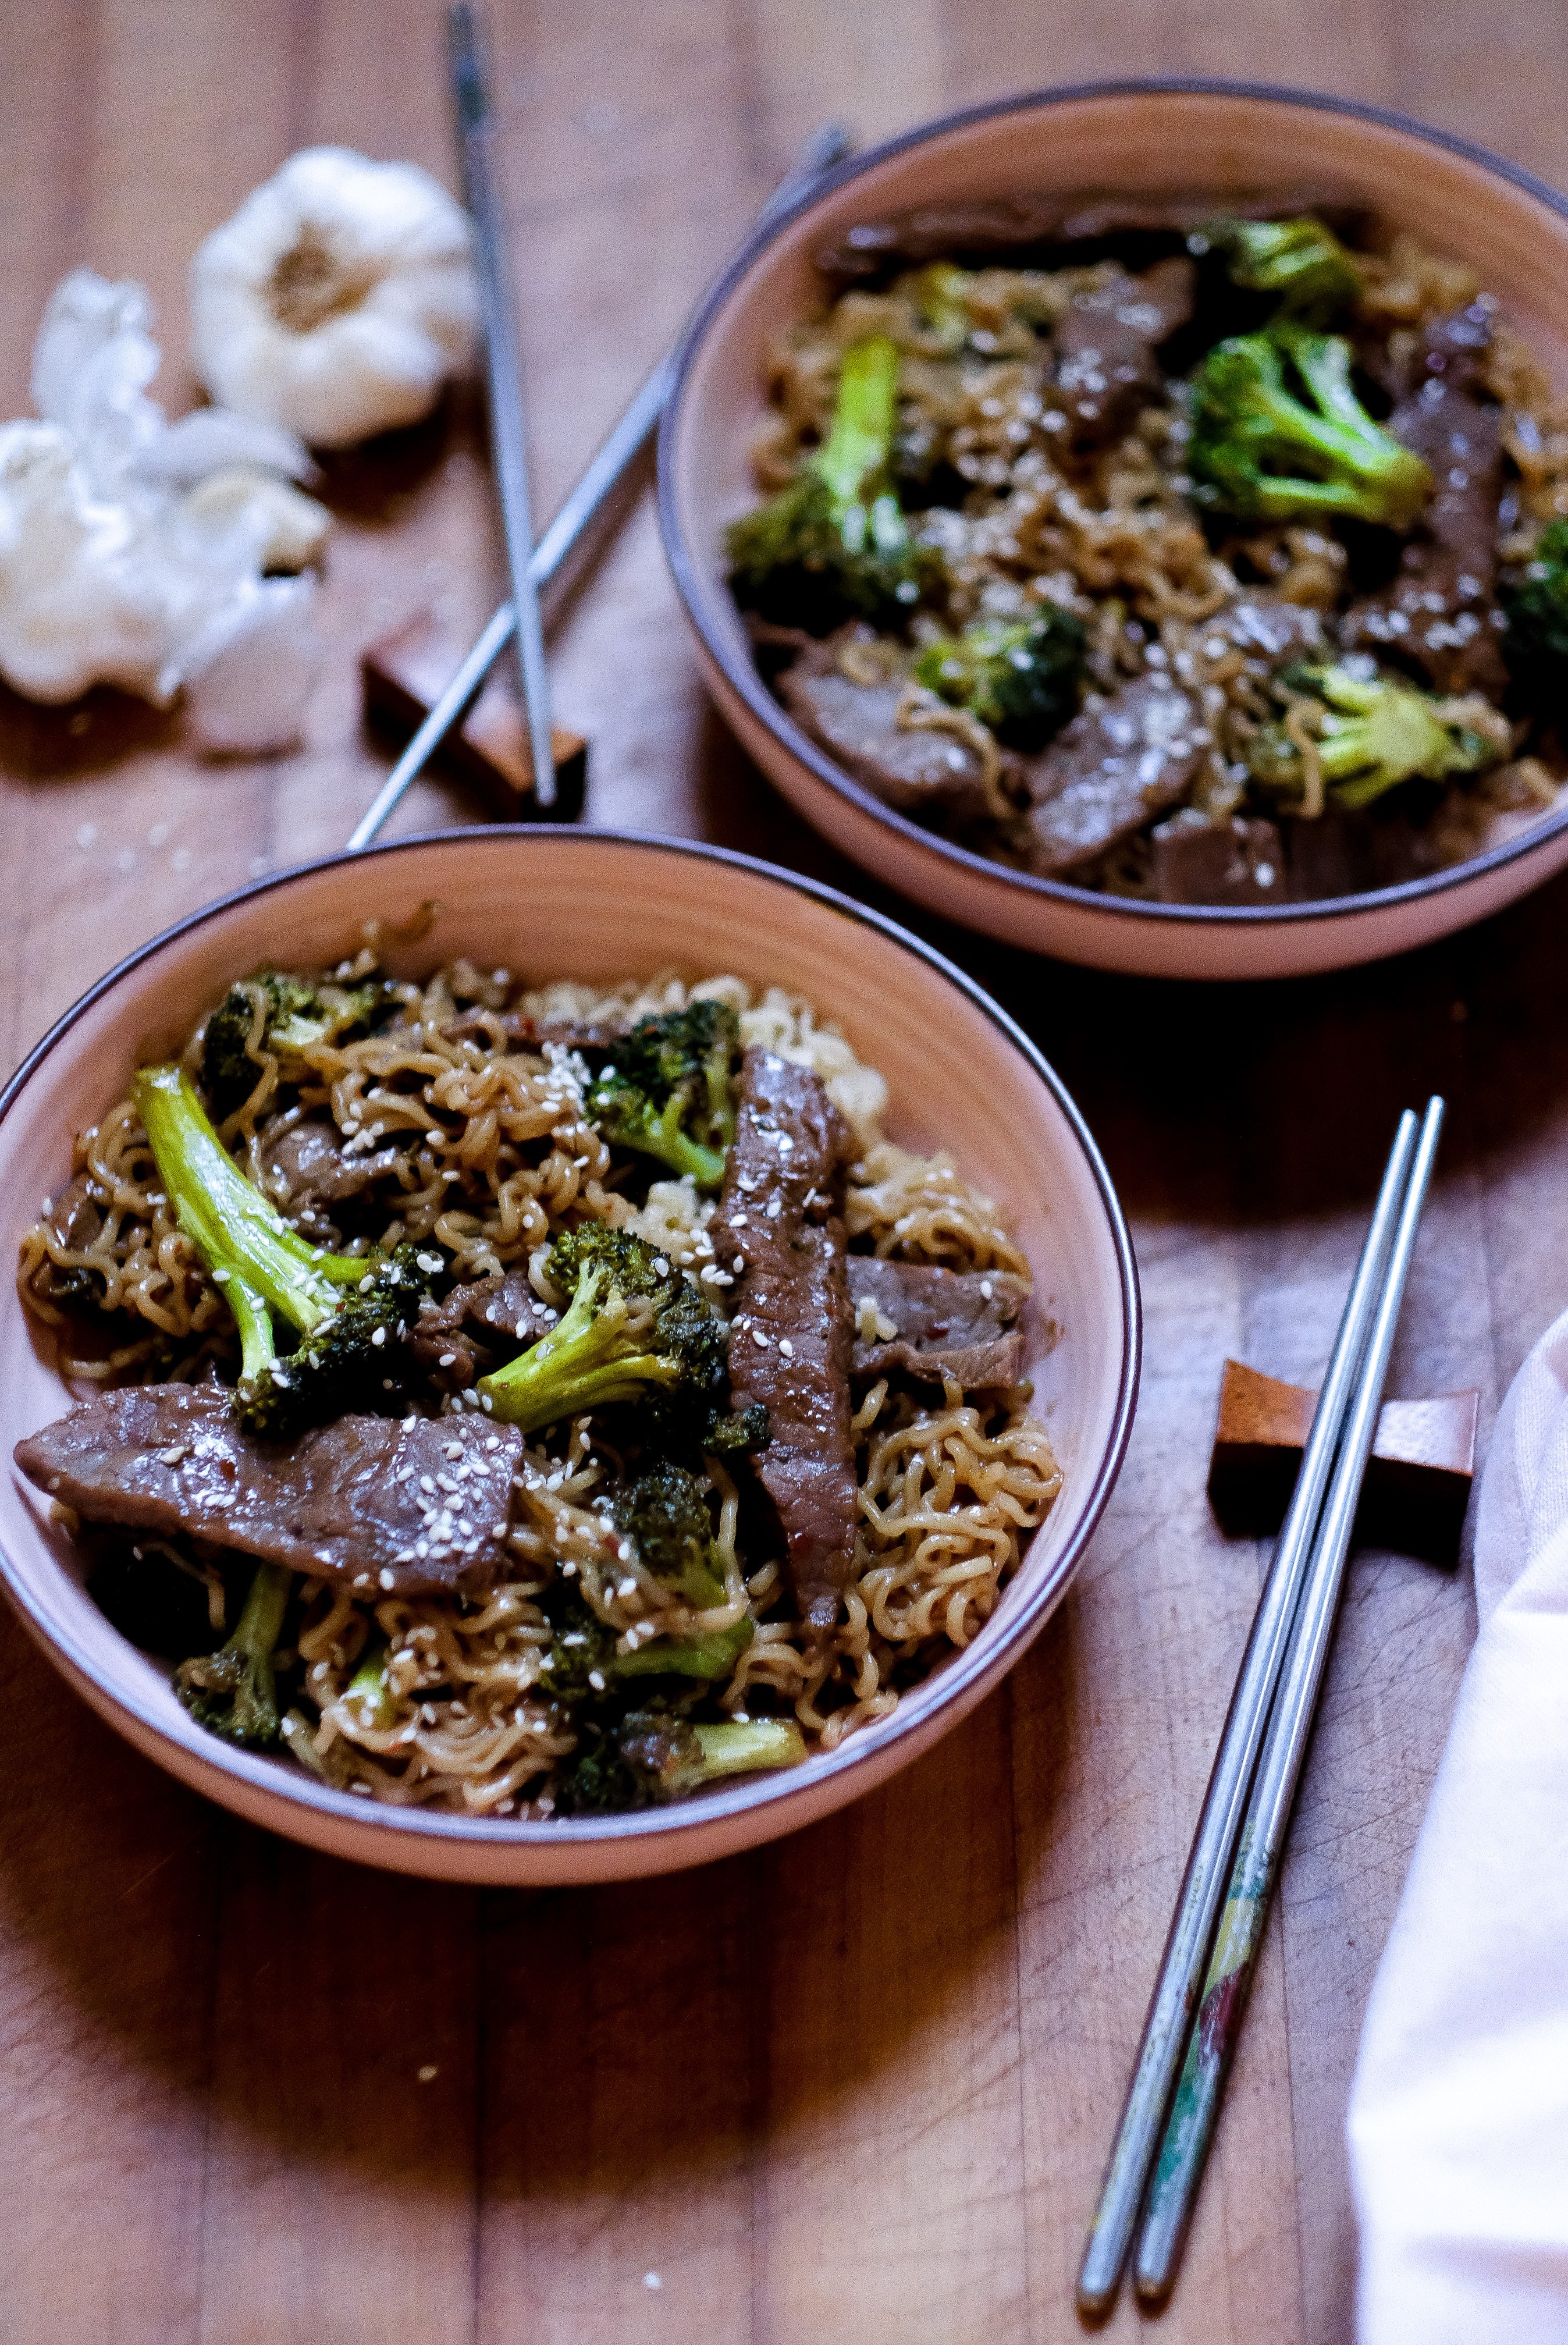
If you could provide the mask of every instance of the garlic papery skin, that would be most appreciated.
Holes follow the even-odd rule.
[[[212,397],[243,415],[284,427],[319,448],[339,448],[420,421],[434,408],[446,378],[468,363],[476,340],[478,304],[468,215],[429,173],[411,164],[374,162],[345,147],[316,147],[296,154],[200,246],[192,263],[190,287],[191,350],[197,371]]]

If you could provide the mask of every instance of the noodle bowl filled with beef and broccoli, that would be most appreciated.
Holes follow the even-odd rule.
[[[1507,899],[1502,867],[1543,872],[1562,861],[1568,751],[1558,724],[1568,678],[1568,404],[1560,397],[1562,204],[1420,130],[1283,93],[1131,87],[1026,97],[932,126],[867,157],[736,265],[693,328],[663,448],[665,541],[719,701],[767,771],[842,847],[934,906],[1020,941],[1132,969],[1246,976],[1370,958]]]
[[[959,1148],[919,1155],[885,1136],[885,1081],[801,994],[723,974],[554,984],[450,959],[418,981],[389,974],[386,933],[371,924],[359,949],[328,967],[252,968],[206,1006],[174,1054],[146,1065],[86,1128],[20,1251],[19,1294],[78,1400],[17,1446],[18,1467],[71,1531],[94,1602],[125,1636],[170,1670],[179,1703],[209,1734],[385,1806],[521,1820],[611,1815],[680,1802],[721,1782],[801,1766],[895,1713],[905,1695],[977,1637],[1063,1485],[1025,1369],[1033,1282],[1003,1210],[964,1178]]]

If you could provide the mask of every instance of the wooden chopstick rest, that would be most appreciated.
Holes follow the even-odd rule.
[[[1356,1521],[1358,1536],[1366,1540],[1438,1563],[1454,1562],[1473,1473],[1480,1393],[1469,1390],[1422,1399],[1387,1401],[1381,1409]],[[1208,1487],[1216,1516],[1229,1536],[1265,1536],[1280,1528],[1292,1488],[1317,1397],[1314,1391],[1266,1376],[1234,1360],[1226,1360]]]
[[[514,693],[501,674],[492,673],[463,723],[446,736],[438,756],[473,785],[500,820],[572,822],[581,814],[586,778],[586,741],[582,736],[552,726],[558,802],[547,814],[535,802],[526,718]],[[360,665],[367,715],[401,741],[411,736],[458,668],[461,651],[431,614],[422,612],[362,653]]]

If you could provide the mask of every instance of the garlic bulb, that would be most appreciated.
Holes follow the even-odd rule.
[[[445,379],[466,362],[473,348],[478,312],[468,216],[433,178],[415,165],[373,162],[347,148],[316,147],[297,153],[199,247],[191,267],[190,297],[192,350],[197,371],[212,397],[244,415],[286,427],[314,445],[335,449],[419,421],[433,409]]]
[[[64,279],[47,305],[34,352],[33,391],[43,419],[0,425],[0,674],[23,695],[46,703],[67,702],[97,682],[112,683],[161,706],[202,677],[197,734],[228,748],[273,748],[296,733],[315,657],[309,623],[315,581],[265,578],[268,570],[302,567],[318,553],[330,516],[283,477],[309,470],[304,449],[289,433],[212,409],[171,426],[145,389],[160,363],[145,289],[79,270]]]

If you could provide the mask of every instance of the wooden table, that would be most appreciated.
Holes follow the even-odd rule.
[[[689,1876],[591,1893],[481,1894],[349,1870],[243,1827],[169,1782],[87,1716],[7,1618],[0,1621],[5,1799],[0,1828],[0,2218],[11,2345],[934,2345],[1070,2338],[1076,2258],[1264,1558],[1215,1531],[1201,1485],[1222,1356],[1306,1379],[1320,1366],[1397,1106],[1442,1087],[1453,1109],[1392,1388],[1484,1387],[1488,1410],[1568,1290],[1568,1035],[1559,1008],[1568,880],[1451,946],[1328,981],[1223,992],[1106,979],[943,938],[1030,1025],[1084,1105],[1133,1220],[1149,1324],[1142,1402],[1128,1467],[1075,1591],[1000,1695],[889,1790],[779,1847]],[[1407,107],[1568,178],[1568,54],[1550,0],[1323,0],[1323,5],[1040,0],[582,0],[555,8],[504,0],[501,62],[541,504],[559,497],[812,121],[842,113],[870,138],[954,103],[1050,79],[1178,69],[1310,82]],[[301,755],[268,765],[199,766],[172,721],[102,695],[73,714],[0,706],[6,849],[0,885],[0,1048],[14,1061],[83,985],[162,924],[256,873],[339,845],[385,765],[359,738],[354,654],[432,596],[465,634],[495,599],[498,553],[472,411],[461,404],[396,461],[331,465],[330,657]],[[1160,2334],[1203,2345],[1325,2345],[1351,2335],[1354,2249],[1341,2133],[1357,2032],[1473,1633],[1469,1578],[1371,1553],[1357,1561],[1282,1887],[1182,2287]],[[195,242],[295,147],[329,138],[450,169],[431,0],[46,0],[13,26],[0,98],[5,408],[25,410],[27,348],[49,287],[77,262],[150,284],[170,351],[159,393],[185,406],[183,272]],[[718,838],[861,887],[770,795],[703,702],[645,501],[556,634],[557,709],[593,737],[592,817]],[[405,827],[465,817],[460,797],[430,785],[407,807]]]

